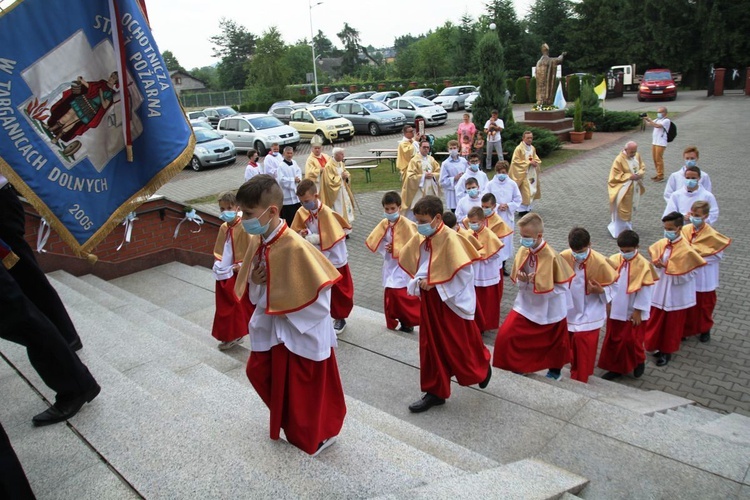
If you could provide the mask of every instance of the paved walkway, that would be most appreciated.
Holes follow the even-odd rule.
[[[623,378],[622,383],[647,389],[661,390],[694,400],[712,409],[750,415],[750,343],[746,334],[750,326],[750,256],[745,249],[750,245],[746,211],[750,179],[742,173],[737,176],[733,167],[750,156],[750,144],[746,118],[750,115],[750,99],[740,96],[707,99],[704,92],[682,92],[675,102],[666,104],[670,111],[678,111],[679,136],[667,149],[665,157],[668,173],[681,167],[682,148],[693,143],[701,149],[701,165],[711,174],[714,192],[722,210],[716,228],[735,239],[722,265],[719,299],[711,344],[699,344],[696,338],[688,340],[666,368],[658,368],[650,362],[642,379]],[[559,251],[565,248],[568,231],[574,226],[582,226],[590,231],[594,248],[607,255],[618,251],[607,231],[609,217],[606,181],[612,161],[626,140],[637,140],[648,167],[648,176],[654,175],[650,155],[650,130],[644,133],[637,131],[581,155],[544,173],[542,180],[544,197],[535,209],[545,220],[545,234],[551,245]],[[352,237],[347,244],[355,285],[355,304],[382,312],[381,259],[367,250],[363,241],[382,216],[381,193],[366,193],[357,196],[364,214],[357,214]],[[175,200],[186,200],[228,189],[236,189],[242,181],[244,164],[238,162],[235,166],[201,173],[184,172],[159,192]],[[644,249],[662,236],[660,219],[665,206],[662,194],[665,185],[649,183],[635,222]],[[357,138],[346,146],[351,155],[365,155],[370,147],[387,147],[399,139],[398,134],[375,138],[367,137]],[[607,103],[607,109],[654,110],[659,104],[640,103],[631,95]],[[502,312],[503,318],[508,313],[516,293],[513,285],[506,283]],[[449,124],[439,129],[430,129],[430,133],[443,134],[454,130],[462,113],[451,113]],[[303,163],[306,155],[301,152],[296,161]],[[494,342],[494,332],[484,340]]]

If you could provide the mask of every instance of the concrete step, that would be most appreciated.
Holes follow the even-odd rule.
[[[114,295],[104,290],[103,280],[96,284],[90,280],[84,281],[63,271],[56,271],[49,276],[87,297],[96,303],[108,309],[120,317],[122,321],[130,325],[136,326],[141,330],[169,344],[175,343],[179,345],[180,350],[213,367],[222,372],[231,370],[239,366],[239,362],[223,354],[216,349],[217,342],[208,334],[209,342],[198,342],[195,335],[187,335],[175,324],[167,319],[163,320],[157,316],[160,309],[151,307],[142,301],[130,301],[129,297],[119,296]]]
[[[694,405],[691,405],[667,411],[665,415],[675,421],[698,428],[723,416],[720,413]]]
[[[587,479],[536,459],[526,459],[499,467],[456,478],[438,480],[422,487],[411,490],[404,496],[390,495],[379,497],[386,499],[407,498],[420,499],[449,498],[500,498],[511,500],[548,500],[560,498],[565,492],[578,493],[589,483]]]
[[[739,414],[728,414],[712,421],[698,428],[698,431],[720,437],[729,441],[747,446],[750,445],[750,418]]]

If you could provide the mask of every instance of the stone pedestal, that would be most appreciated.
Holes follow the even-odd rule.
[[[530,127],[534,127],[543,128],[551,131],[562,141],[570,141],[569,133],[573,130],[573,119],[565,117],[565,110],[553,110],[551,111],[525,111],[523,124]]]
[[[745,94],[746,96],[750,96],[750,67],[746,68],[746,73],[745,90]]]
[[[724,80],[725,76],[726,68],[715,68],[714,89],[714,96],[723,96],[724,86]]]

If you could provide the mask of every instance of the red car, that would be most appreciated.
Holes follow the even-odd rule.
[[[639,86],[638,95],[638,100],[643,101],[648,99],[669,100],[675,100],[677,96],[677,91],[675,82],[669,69],[651,69],[645,73]]]

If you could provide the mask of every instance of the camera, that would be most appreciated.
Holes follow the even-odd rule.
[[[645,118],[649,115],[646,113],[642,113],[638,115],[640,116],[638,117],[643,118]]]

